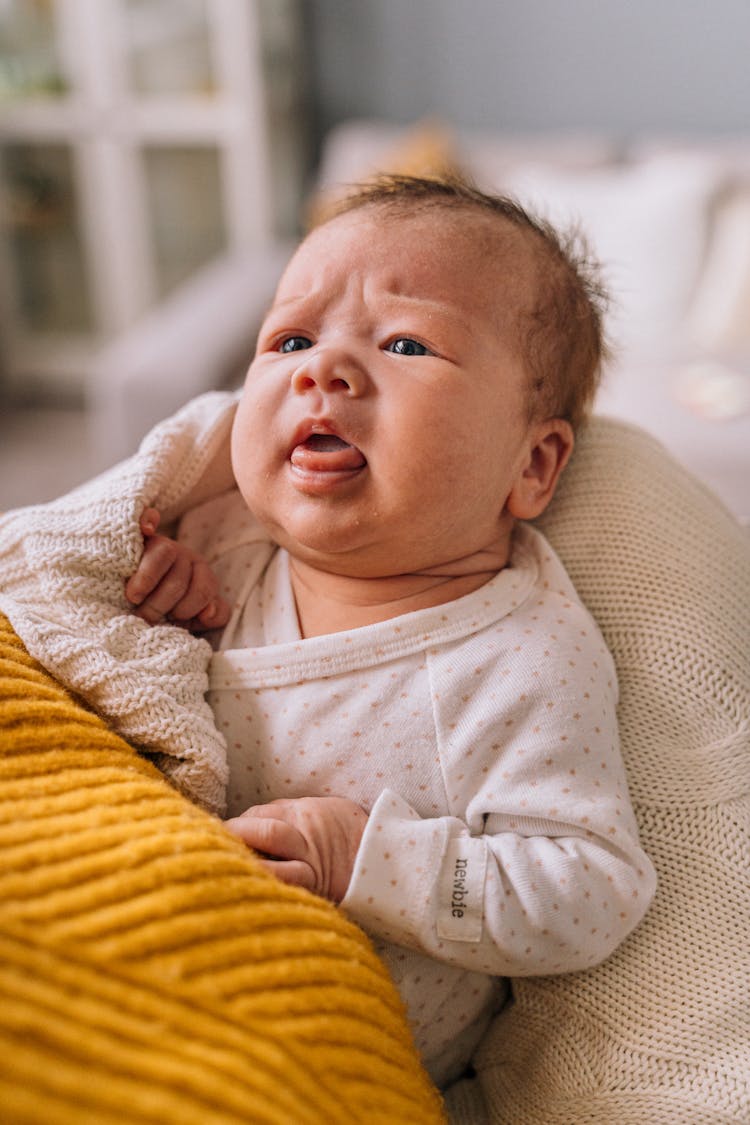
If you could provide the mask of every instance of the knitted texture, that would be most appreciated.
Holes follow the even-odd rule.
[[[124,596],[124,581],[134,573],[144,548],[138,520],[147,506],[159,508],[166,526],[190,505],[233,486],[228,439],[237,396],[216,392],[198,398],[151,432],[133,458],[53,502],[11,512],[0,519],[0,606],[31,653],[62,682],[110,720],[123,737],[152,753],[165,773],[191,798],[215,813],[223,810],[227,777],[226,748],[204,697],[211,651],[207,642],[171,626],[150,627],[134,615]]]
[[[0,617],[0,1115],[5,1122],[65,1125],[143,1122],[207,1125],[371,1122],[436,1123],[442,1120],[441,1102],[417,1060],[397,993],[364,934],[330,904],[272,879],[220,823],[176,793],[156,770],[62,688],[29,657],[4,617]]]
[[[659,881],[655,901],[641,926],[609,960],[595,970],[576,975],[513,981],[514,1003],[496,1019],[475,1060],[490,1122],[511,1125],[694,1125],[750,1121],[750,848],[750,547],[746,533],[711,495],[641,431],[597,418],[583,435],[557,496],[541,524],[603,632],[616,661],[621,691],[620,717],[622,746],[643,846],[657,867]],[[455,1122],[477,1122],[464,1086],[451,1108]]]

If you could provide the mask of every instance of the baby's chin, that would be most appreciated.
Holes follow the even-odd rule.
[[[479,548],[471,545],[465,553],[430,552],[420,551],[417,544],[411,552],[384,542],[353,544],[350,536],[337,543],[326,537],[317,535],[304,539],[292,536],[282,530],[277,533],[269,529],[275,541],[296,561],[321,572],[348,578],[367,580],[386,580],[415,577],[430,578],[466,578],[473,575],[489,577],[503,569],[509,562],[511,543],[511,532]]]
[[[375,548],[342,546],[337,550],[331,543],[319,544],[275,537],[277,544],[286,550],[291,559],[319,572],[346,578],[372,581],[398,577],[404,572],[390,555],[384,555]]]
[[[254,516],[263,526],[274,543],[287,552],[291,558],[321,571],[355,577],[381,577],[383,560],[378,545],[354,534],[355,529],[331,527],[319,517],[284,523],[274,516],[257,509],[252,509]]]
[[[253,497],[245,496],[246,502],[273,541],[294,559],[317,570],[352,578],[385,579],[413,575],[453,578],[496,573],[508,563],[514,521],[508,512],[488,513],[481,526],[457,535],[455,525],[449,534],[437,521],[426,521],[416,512],[411,519],[401,511],[396,520],[389,520],[385,512],[373,508],[372,504],[339,505],[293,497],[291,503],[257,491]]]

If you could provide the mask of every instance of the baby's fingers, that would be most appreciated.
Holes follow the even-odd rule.
[[[141,532],[146,538],[154,535],[158,529],[160,521],[160,514],[158,510],[154,508],[147,508],[142,513],[139,523]]]
[[[247,814],[225,821],[225,826],[255,851],[272,858],[286,860],[302,860],[307,854],[307,844],[303,835],[291,824],[281,819],[277,819],[265,812],[266,806],[261,806],[262,813],[259,809],[259,815]]]
[[[163,536],[155,536],[146,541],[143,554],[135,572],[128,580],[125,587],[125,595],[132,604],[139,605],[155,590],[178,560],[179,554],[176,542]]]
[[[154,561],[154,568],[144,580],[144,584],[149,584],[163,570],[163,576],[145,597],[141,597],[137,614],[150,624],[159,623],[171,613],[175,605],[183,599],[190,585],[192,566],[190,558],[182,551],[174,555],[166,547]],[[166,545],[173,546],[172,542],[167,540]],[[150,540],[149,545],[158,541]]]
[[[314,873],[309,864],[302,861],[279,861],[262,859],[260,862],[262,867],[281,881],[285,883],[301,887],[314,892],[316,888],[316,882]]]
[[[196,616],[193,628],[200,630],[206,630],[218,628],[222,628],[228,623],[230,616],[230,608],[227,602],[219,596],[211,602]]]
[[[170,612],[175,620],[183,622],[194,621],[204,628],[216,628],[226,624],[229,617],[228,605],[218,596],[218,583],[215,575],[207,563],[197,556],[193,558],[188,588],[185,594],[173,607]]]

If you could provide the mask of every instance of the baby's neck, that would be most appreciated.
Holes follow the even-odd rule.
[[[396,617],[400,615],[446,603],[471,593],[489,580],[508,563],[509,550],[498,546],[465,559],[416,573],[376,578],[361,578],[329,573],[294,558],[290,559],[290,573],[302,637],[310,637],[349,630]]]

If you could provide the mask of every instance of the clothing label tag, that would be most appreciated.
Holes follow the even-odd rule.
[[[440,890],[440,902],[437,926],[438,936],[449,940],[467,942],[480,942],[482,937],[484,888],[487,858],[487,849],[482,840],[466,836],[452,838],[449,842],[445,858]]]

